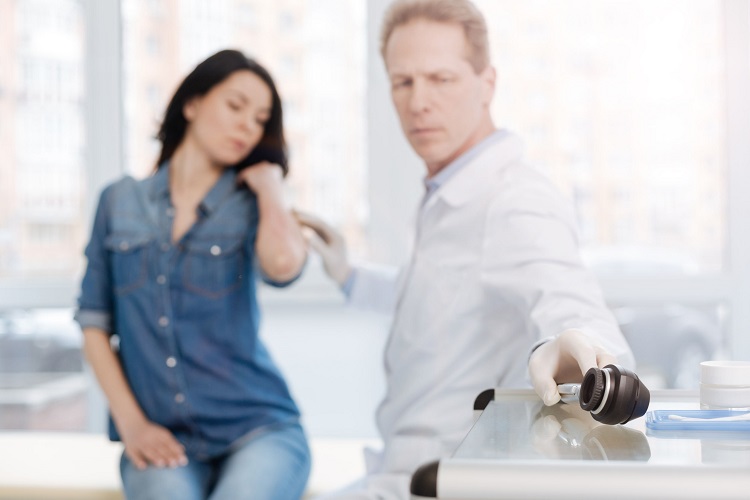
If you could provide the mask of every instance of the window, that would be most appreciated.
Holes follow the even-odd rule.
[[[85,199],[86,172],[83,154],[86,148],[84,95],[86,24],[82,4],[76,0],[11,0],[0,2],[0,114],[4,125],[0,129],[0,149],[4,152],[0,166],[0,428],[31,428],[53,430],[86,428],[87,384],[84,376],[80,346],[80,333],[72,321],[70,310],[58,306],[71,303],[73,284],[78,278],[83,263],[82,250],[88,228]],[[46,301],[55,302],[57,309],[45,309]]]
[[[237,17],[234,4],[219,2],[186,1],[157,23],[149,23],[150,12],[144,0],[122,1],[125,85],[126,170],[139,178],[153,171],[159,145],[154,138],[165,108],[177,84],[200,61],[217,50],[230,47],[238,48],[267,67],[275,79],[284,102],[286,132],[292,155],[289,181],[295,205],[319,214],[344,229],[349,239],[360,244],[360,252],[366,223],[363,211],[349,209],[352,200],[365,199],[364,96],[365,88],[364,43],[364,9],[358,2],[329,1],[311,10],[310,14],[298,19],[290,13],[301,10],[306,1],[280,2],[273,5],[247,0],[239,3],[240,13],[252,12],[257,29],[247,29],[242,16]],[[159,36],[169,40],[159,58],[143,57],[149,41]],[[296,26],[294,34],[286,32],[292,25]]]
[[[199,61],[220,48],[236,46],[266,65],[276,78],[284,102],[292,165],[289,181],[292,201],[343,229],[354,255],[388,263],[403,262],[424,169],[406,144],[394,114],[378,48],[379,23],[388,0],[278,0],[165,1],[161,0],[2,0],[0,8],[0,196],[0,427],[104,430],[103,406],[80,362],[80,334],[71,317],[96,195],[103,185],[125,172],[140,178],[152,171],[159,146],[154,137],[166,103],[178,81]],[[562,3],[550,1],[475,0],[489,21],[493,62],[499,70],[494,112],[497,123],[519,132],[527,142],[529,160],[547,172],[574,203],[586,259],[600,277],[607,300],[638,355],[639,368],[652,386],[694,386],[696,361],[711,356],[750,357],[750,310],[745,305],[750,294],[750,231],[744,221],[750,210],[750,98],[750,11],[745,0],[650,1],[574,0]],[[290,382],[313,435],[374,435],[371,415],[383,389],[380,356],[388,321],[342,310],[340,296],[313,264],[304,279],[321,287],[264,292],[265,327],[262,333]],[[41,421],[21,406],[5,412],[20,388],[44,387],[48,413],[57,419]],[[335,407],[339,395],[355,385],[356,409]],[[345,363],[331,363],[342,350],[352,355]]]
[[[83,201],[85,136],[83,103],[85,66],[84,55],[85,34],[82,7],[79,1],[30,0],[2,2],[0,14],[2,21],[0,52],[0,88],[4,89],[0,110],[6,124],[0,131],[0,145],[5,159],[0,166],[2,198],[0,202],[0,285],[11,280],[50,279],[71,282],[78,277],[82,262],[80,249],[87,229]],[[40,237],[40,227],[46,228],[43,232],[57,237]]]
[[[568,194],[585,187],[595,199],[577,207],[580,214],[596,231],[584,234],[582,245],[594,249],[623,246],[638,246],[658,252],[667,251],[694,261],[700,273],[716,273],[725,269],[727,211],[724,203],[704,203],[704,199],[727,200],[726,127],[724,121],[727,97],[725,87],[724,2],[701,0],[686,8],[679,2],[577,0],[566,2],[477,1],[488,20],[494,63],[498,71],[498,90],[492,111],[497,123],[519,132],[526,139],[528,160],[544,168]],[[629,214],[637,222],[629,232],[611,231]],[[628,176],[611,175],[610,171],[626,164]]]

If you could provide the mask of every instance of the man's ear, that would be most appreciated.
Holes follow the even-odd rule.
[[[482,101],[485,107],[489,108],[494,96],[496,80],[496,70],[492,65],[489,65],[481,72],[480,76],[482,87]]]

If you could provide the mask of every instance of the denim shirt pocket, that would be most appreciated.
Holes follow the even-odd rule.
[[[209,298],[220,298],[238,289],[242,283],[248,279],[247,272],[247,260],[244,250],[246,238],[244,234],[196,238],[187,242],[183,280],[187,289],[193,292]]]
[[[110,255],[112,270],[113,287],[115,294],[120,295],[131,293],[145,284],[147,280],[147,268],[149,244],[153,238],[149,233],[114,233],[107,236],[104,243]]]

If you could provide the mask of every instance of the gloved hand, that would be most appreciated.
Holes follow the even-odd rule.
[[[551,406],[560,400],[560,395],[557,389],[557,384],[566,383],[580,383],[588,369],[594,367],[602,368],[609,364],[616,364],[618,360],[581,331],[571,329],[563,332],[552,340],[541,345],[531,355],[528,366],[531,381],[535,391],[543,401],[545,405]]]
[[[294,210],[294,215],[302,226],[310,228],[313,232],[305,232],[305,236],[314,250],[322,257],[325,271],[339,286],[343,286],[351,273],[352,269],[348,261],[346,245],[342,235],[321,219],[308,213]]]

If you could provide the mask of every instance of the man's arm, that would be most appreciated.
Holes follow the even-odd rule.
[[[492,300],[510,302],[525,316],[534,340],[550,339],[538,345],[529,358],[529,374],[535,390],[546,404],[553,404],[559,400],[556,384],[580,381],[588,368],[616,362],[628,366],[633,364],[632,353],[613,316],[606,306],[596,279],[583,265],[580,258],[572,208],[545,178],[531,171],[514,180],[514,184],[495,201],[488,212],[486,245],[483,254],[483,280]]]
[[[349,262],[346,244],[341,234],[323,220],[311,214],[298,211],[295,214],[299,223],[311,230],[306,236],[311,247],[321,256],[325,271],[333,281],[337,283],[346,295],[350,305],[386,313],[392,312],[396,301],[397,277],[397,269],[388,266],[364,265],[354,266]]]

